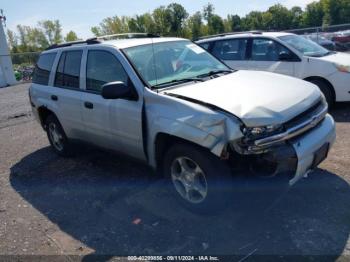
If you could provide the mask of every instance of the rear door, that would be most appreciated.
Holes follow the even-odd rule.
[[[235,39],[230,39],[217,41],[212,45],[211,49],[211,53],[217,58],[222,61],[226,64],[233,69],[239,70],[243,69],[247,69],[247,60],[246,62],[248,38],[233,38]]]
[[[83,50],[78,49],[76,50],[70,50],[61,52],[53,82],[53,86],[50,98],[58,106],[58,117],[66,133],[69,138],[80,138],[84,128],[82,121],[80,102],[82,93],[80,89],[80,74]]]
[[[295,76],[295,67],[298,62],[298,57],[294,53],[284,46],[278,42],[272,39],[266,38],[252,38],[249,50],[248,59],[247,61],[248,69],[251,70],[267,71],[286,75]],[[280,55],[283,53],[284,53],[291,57],[288,59],[280,59]]]
[[[122,99],[106,100],[101,96],[102,86],[107,83],[116,81],[120,81],[132,85],[134,84],[120,60],[126,61],[116,49],[99,49],[95,47],[91,47],[86,49],[85,60],[85,92],[83,93],[81,107],[85,128],[86,139],[98,145],[128,154],[140,159],[144,159],[142,133],[142,107],[143,103],[142,99],[135,101]]]

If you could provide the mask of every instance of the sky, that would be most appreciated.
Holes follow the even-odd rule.
[[[124,15],[131,16],[144,13],[150,11],[162,5],[166,6],[171,3],[175,2],[183,5],[190,14],[203,9],[203,6],[209,2],[213,4],[215,8],[215,12],[221,16],[225,17],[229,14],[237,14],[242,16],[252,11],[264,11],[273,4],[280,3],[290,8],[296,5],[303,7],[314,0],[217,0],[133,0],[129,1],[125,0],[0,0],[0,9],[4,9],[4,13],[7,18],[7,29],[16,30],[16,25],[20,24],[31,26],[36,26],[39,21],[47,19],[59,19],[62,25],[64,34],[71,30],[75,31],[80,38],[87,38],[93,36],[91,32],[91,27],[99,24],[104,18],[116,15],[120,16]]]

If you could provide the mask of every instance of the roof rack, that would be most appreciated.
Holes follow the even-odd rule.
[[[73,41],[60,44],[54,44],[48,47],[46,50],[49,50],[58,48],[71,46],[75,45],[86,44],[88,45],[101,43],[101,41],[96,38],[89,38],[91,39],[83,40]]]
[[[199,37],[198,40],[202,40],[211,38],[216,37],[223,37],[228,35],[232,35],[247,34],[247,33],[260,35],[264,32],[256,30],[254,31],[249,31],[235,32],[231,32],[219,34],[206,36],[202,37]]]
[[[68,42],[60,44],[54,44],[48,47],[46,50],[48,50],[65,47],[76,45],[86,44],[89,45],[94,44],[98,44],[104,41],[114,39],[125,39],[142,38],[161,37],[158,35],[146,33],[124,33],[122,34],[114,34],[101,36],[90,38],[86,40],[81,40]]]
[[[109,35],[99,36],[93,39],[103,40],[120,39],[125,39],[142,38],[151,38],[160,37],[159,35],[148,33],[123,33],[119,34],[113,34]]]

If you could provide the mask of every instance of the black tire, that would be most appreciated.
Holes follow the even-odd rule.
[[[334,105],[335,101],[335,99],[332,91],[330,86],[324,81],[320,79],[313,79],[308,81],[318,86],[321,91],[324,95],[328,104],[329,108],[330,108]]]
[[[232,198],[232,193],[233,189],[232,184],[232,176],[228,165],[210,152],[202,148],[189,144],[181,143],[173,146],[166,152],[163,163],[163,171],[167,180],[166,182],[169,187],[169,192],[188,209],[193,212],[205,214],[216,213],[225,209],[233,199]],[[197,203],[191,202],[181,195],[179,188],[184,188],[184,182],[173,182],[173,170],[178,169],[177,166],[180,158],[185,158],[187,162],[189,159],[199,166],[205,177],[205,184],[201,173],[200,178],[194,179],[200,182],[201,185],[206,184],[207,186],[206,196],[199,203],[199,199],[203,196],[195,192],[195,190],[190,191],[191,199],[198,201]],[[190,164],[186,164],[189,168],[195,168]]]
[[[73,155],[73,150],[71,144],[70,144],[66,135],[60,123],[57,118],[53,115],[51,114],[46,118],[45,125],[48,138],[49,141],[51,145],[51,148],[59,155],[63,157],[69,157]],[[53,127],[55,129],[56,135],[59,136],[55,138],[53,134]],[[57,140],[57,138],[59,140],[59,144]]]

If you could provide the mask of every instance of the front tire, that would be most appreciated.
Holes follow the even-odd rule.
[[[191,211],[199,213],[210,213],[219,211],[227,207],[228,202],[233,200],[231,198],[232,186],[232,178],[230,170],[227,164],[205,149],[192,145],[179,143],[173,146],[166,152],[165,156],[163,169],[172,195]]]
[[[335,99],[332,91],[330,86],[324,81],[319,79],[313,79],[308,82],[310,82],[318,86],[321,91],[324,95],[328,104],[329,108],[330,108],[334,105]]]
[[[73,152],[72,148],[64,131],[62,127],[57,118],[53,115],[49,115],[46,120],[45,123],[46,130],[48,138],[52,148],[55,152],[56,153],[61,156],[66,157],[72,156]]]

